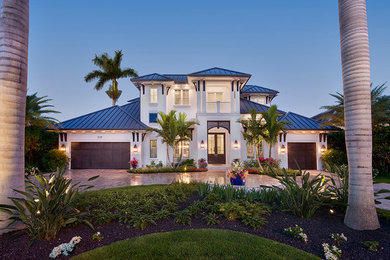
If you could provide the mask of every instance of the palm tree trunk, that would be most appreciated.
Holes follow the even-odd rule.
[[[29,0],[1,0],[0,28],[0,127],[0,204],[10,204],[8,197],[16,195],[13,189],[24,190],[24,151],[25,109],[27,86],[28,39],[29,33]],[[0,219],[6,219],[5,213],[0,213]],[[6,226],[7,222],[0,222],[0,228]],[[1,234],[5,230],[0,230]]]
[[[269,143],[269,157],[267,158],[271,159],[271,153],[272,147],[272,143]]]
[[[117,91],[117,83],[116,79],[113,79],[113,92],[116,93]],[[114,97],[112,100],[112,106],[115,106],[117,101],[116,97],[115,99]]]
[[[171,163],[169,153],[169,146],[170,145],[166,144],[166,147],[167,155],[168,164],[171,168]]]
[[[345,107],[344,113],[346,142],[350,175],[349,180],[349,193],[348,206],[344,221],[346,225],[354,229],[361,230],[372,230],[380,227],[375,207],[372,176],[372,136],[371,113],[369,48],[366,7],[365,0],[339,0],[339,15],[342,65]]]
[[[260,144],[256,145],[254,145],[254,147],[256,155],[257,161],[259,165],[260,170],[262,171],[264,170],[261,164],[260,159]]]

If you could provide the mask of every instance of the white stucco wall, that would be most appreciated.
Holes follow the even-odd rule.
[[[288,144],[289,142],[308,143],[315,143],[316,145],[316,154],[317,166],[317,170],[322,170],[323,168],[322,162],[320,158],[322,154],[321,151],[321,147],[324,145],[327,150],[327,142],[322,140],[322,142],[319,141],[319,131],[314,132],[314,131],[298,131],[296,132],[288,132],[286,136],[286,143],[282,137],[282,142],[279,142],[279,138],[278,137],[277,151],[278,155],[277,158],[281,160],[281,167],[284,168],[288,168]],[[286,152],[282,153],[281,150],[283,144],[286,148]]]
[[[133,131],[121,130],[104,130],[102,131],[67,131],[67,140],[63,139],[63,142],[59,137],[59,147],[65,144],[66,153],[69,158],[71,158],[71,143],[74,142],[130,142],[130,156],[129,161],[133,158],[137,158],[139,165],[143,164],[142,157],[143,150],[142,139],[142,133],[138,131],[139,137],[138,142],[136,136],[133,142]],[[134,152],[134,145],[137,145],[137,152]],[[71,168],[71,164],[69,164],[69,168]]]

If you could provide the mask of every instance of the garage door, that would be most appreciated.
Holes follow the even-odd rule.
[[[308,170],[315,170],[317,169],[316,150],[316,143],[288,143],[288,167],[292,169],[298,169],[297,162],[301,169]]]
[[[71,168],[74,169],[129,169],[130,153],[130,142],[112,142],[108,143],[104,142],[71,142]]]

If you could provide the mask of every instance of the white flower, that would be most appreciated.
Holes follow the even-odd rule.
[[[81,237],[80,236],[77,236],[73,237],[69,243],[72,244],[77,244],[81,241]]]

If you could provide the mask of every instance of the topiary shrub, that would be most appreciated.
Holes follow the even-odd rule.
[[[53,149],[43,156],[42,161],[43,169],[40,169],[44,172],[53,172],[57,170],[57,168],[65,168],[68,162],[68,157],[65,152],[61,151],[57,149]]]

